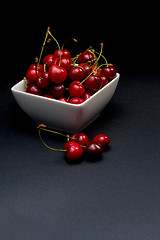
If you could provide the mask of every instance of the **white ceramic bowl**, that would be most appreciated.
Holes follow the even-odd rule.
[[[37,124],[44,124],[48,127],[59,130],[69,132],[79,132],[94,120],[108,103],[112,97],[116,89],[120,76],[121,75],[117,73],[115,78],[104,87],[89,98],[89,99],[78,105],[63,102],[53,99],[47,98],[40,96],[27,93],[25,91],[24,81],[23,80],[18,83],[11,88],[12,93],[20,107],[22,108],[24,112],[28,114],[31,118],[35,120]]]

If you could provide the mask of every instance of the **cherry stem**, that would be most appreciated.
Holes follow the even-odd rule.
[[[96,65],[98,62],[102,54],[103,47],[103,43],[99,44],[101,45],[101,49],[98,57],[94,65]]]
[[[66,135],[56,131],[45,128],[47,127],[43,124],[41,124],[37,126],[37,128],[44,131],[53,133],[58,135],[62,135],[61,136],[75,140],[75,138],[70,137],[68,134]]]
[[[48,31],[49,35],[53,38],[57,45],[60,52],[60,56],[59,67],[61,64],[61,49],[59,44],[55,37],[52,35],[50,31]]]
[[[97,64],[101,56],[103,48],[103,43],[101,43],[101,49],[98,57],[93,66]],[[84,83],[93,73],[95,70],[94,68],[91,73],[80,83],[80,85]]]
[[[44,72],[46,72],[46,65],[48,64],[44,64]]]
[[[87,49],[85,50],[88,51],[92,49],[92,46],[91,46]]]
[[[37,69],[38,70],[41,59],[44,48],[47,40],[50,28],[49,26],[47,29],[45,38],[41,49],[40,55],[38,60]]]
[[[111,64],[105,63],[107,64],[102,64],[96,68],[98,69],[97,70],[103,66],[108,66],[106,67],[113,66],[113,64]]]
[[[91,48],[87,50],[94,55],[94,59],[96,59],[95,50]],[[98,52],[98,54],[99,54],[99,53]]]
[[[101,54],[101,56],[105,61],[107,66],[108,65],[108,62],[107,59],[104,57],[104,55]],[[94,50],[94,51],[96,54],[100,54]],[[91,50],[92,51],[92,50]],[[93,53],[93,52],[92,53]]]
[[[67,103],[70,99],[70,95],[67,99]],[[69,88],[68,87],[68,89],[69,89]]]
[[[73,62],[73,66],[75,64],[78,58],[81,54],[80,52],[79,54],[78,54],[73,58],[71,58]]]
[[[26,77],[24,77],[24,82],[25,88],[27,88],[27,84]]]
[[[70,139],[75,140],[77,140],[77,138],[70,137],[68,134],[66,135],[59,132],[54,131],[46,128],[46,125],[42,124],[41,124],[37,126],[38,130],[39,137],[44,146],[51,150],[56,151],[62,151],[64,152],[68,150],[60,149],[56,149],[49,146],[43,141],[41,134],[41,130],[57,134],[63,136],[67,138],[67,142],[69,142]],[[86,148],[86,146],[80,145],[81,147]]]
[[[66,137],[68,137],[68,136],[63,134],[59,132],[54,131],[46,128],[46,126],[42,124],[40,124],[40,126],[39,124],[37,128],[42,130],[45,131],[53,133]]]
[[[62,152],[66,151],[68,150],[60,149],[56,149],[49,146],[44,142],[41,136],[41,131],[40,133],[41,129],[40,128],[38,129],[39,137],[44,146],[51,150],[56,151],[64,151]]]

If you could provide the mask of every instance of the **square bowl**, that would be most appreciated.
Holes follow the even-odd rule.
[[[105,86],[81,104],[74,104],[62,102],[57,100],[48,98],[41,96],[30,94],[25,91],[24,81],[22,80],[11,88],[14,97],[19,105],[23,110],[27,114],[38,124],[44,124],[48,127],[62,131],[74,133],[72,132],[79,132],[91,123],[100,113],[103,109],[108,103],[112,97],[115,91],[120,77],[120,73],[117,73],[115,78],[112,80]]]

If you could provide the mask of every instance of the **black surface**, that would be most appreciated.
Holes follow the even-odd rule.
[[[123,41],[117,43],[118,54],[112,47],[109,51],[121,74],[120,82],[113,98],[98,118],[88,127],[83,131],[92,139],[97,133],[107,133],[111,139],[111,144],[109,149],[103,153],[101,160],[93,163],[89,162],[84,158],[80,164],[72,165],[66,163],[63,153],[50,151],[43,146],[38,137],[36,125],[17,105],[11,94],[10,88],[22,78],[36,51],[36,42],[40,32],[43,40],[43,31],[48,24],[37,24],[33,31],[28,31],[33,28],[33,24],[23,23],[23,29],[21,29],[21,39],[18,38],[19,30],[16,24],[12,23],[10,27],[17,34],[8,45],[8,55],[14,57],[7,67],[6,77],[1,81],[0,108],[1,113],[0,122],[0,136],[1,140],[0,157],[0,239],[7,240],[48,240],[52,239],[61,240],[90,240],[152,240],[159,240],[160,236],[160,154],[159,146],[160,138],[159,124],[160,120],[160,97],[159,93],[160,87],[160,75],[157,67],[153,68],[153,62],[147,66],[147,54],[153,60],[155,52],[149,49],[146,54],[144,46],[140,55],[143,62],[136,65],[134,61],[138,55],[140,47],[135,53],[131,46],[135,42],[130,40],[126,49]],[[45,135],[45,139],[51,146],[59,148],[63,147],[65,140],[61,137]],[[131,37],[131,32],[129,28],[129,35],[125,34],[126,27],[122,28],[121,40],[125,40],[127,35]],[[84,42],[83,29],[79,22],[80,30],[79,34]],[[75,32],[73,28],[66,22],[69,32]],[[58,30],[57,21],[51,26]],[[92,33],[91,37],[96,42],[99,38],[98,34],[94,39]],[[101,33],[100,37],[107,39],[106,34]],[[141,43],[145,39],[145,35],[141,34]],[[118,24],[119,27],[125,23],[121,20]],[[86,30],[88,21],[85,25],[83,20],[83,25]],[[152,45],[152,49],[156,49],[156,45]],[[58,32],[57,36],[63,36]],[[102,24],[100,28],[106,27]],[[94,23],[91,28],[94,29]],[[122,50],[119,45],[123,46]]]
[[[70,165],[65,162],[63,153],[50,151],[43,146],[39,140],[35,124],[18,106],[11,95],[8,83],[4,89],[1,98],[1,131],[0,189],[0,210],[1,214],[0,223],[1,227],[0,236],[3,240],[14,239],[99,239],[134,239],[151,239],[158,240],[160,235],[160,152],[159,148],[160,134],[159,126],[160,118],[159,108],[160,104],[159,92],[160,84],[158,74],[129,74],[121,76],[120,82],[114,97],[102,113],[84,132],[92,138],[99,133],[107,133],[111,138],[111,148],[104,153],[101,161],[91,163],[84,159],[82,163],[75,165]],[[45,139],[54,147],[62,147],[65,139],[54,137]]]

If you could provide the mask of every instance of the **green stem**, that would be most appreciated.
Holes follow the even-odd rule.
[[[46,43],[49,32],[50,27],[48,27],[46,33],[46,34],[42,47],[38,61],[37,67],[37,71],[38,70],[41,59],[44,48]]]
[[[108,66],[106,67],[112,66],[114,65],[110,64],[106,63],[107,64],[101,64],[97,69],[101,68],[103,66]]]
[[[92,72],[82,81],[79,85],[83,84],[93,73],[94,71],[93,69]]]
[[[26,77],[24,77],[24,82],[25,88],[27,88],[27,84]]]
[[[101,49],[98,57],[95,63],[96,64],[99,60],[102,54],[103,47],[103,43],[101,43]]]
[[[78,55],[76,55],[73,59],[72,57],[73,64],[75,64],[78,58],[81,54],[80,52]]]
[[[59,132],[53,130],[47,129],[45,125],[41,124],[37,126],[38,129],[48,132],[63,136],[64,137],[69,138],[75,140],[75,138],[70,137],[68,134],[66,135]]]
[[[40,125],[37,127],[37,128],[42,130],[48,132],[54,133],[65,137],[68,137],[68,135],[63,134],[59,132],[58,132],[45,128]]]
[[[67,103],[69,101],[70,97],[70,95],[67,99]]]
[[[49,146],[44,142],[41,136],[41,132],[40,131],[41,129],[40,128],[38,129],[39,137],[44,146],[51,150],[56,151],[64,151],[62,152],[66,151],[68,150],[60,149],[56,149]]]
[[[101,49],[98,57],[95,63],[93,64],[96,65],[97,64],[101,56],[103,48],[103,43],[101,43]],[[91,73],[80,83],[80,85],[84,83],[93,73],[95,69],[93,69]]]
[[[93,49],[88,49],[89,52],[93,54],[95,60],[97,57],[95,54],[95,51],[91,50]],[[99,54],[99,53],[98,52],[98,54]]]
[[[59,67],[61,63],[61,49],[59,44],[55,37],[52,35],[50,31],[49,30],[49,35],[53,38],[57,45],[60,52],[60,56]]]
[[[104,56],[105,55],[101,55],[101,57],[105,60],[106,64],[107,65],[108,65],[108,61],[107,60]],[[99,53],[95,51],[95,53],[99,54]]]

